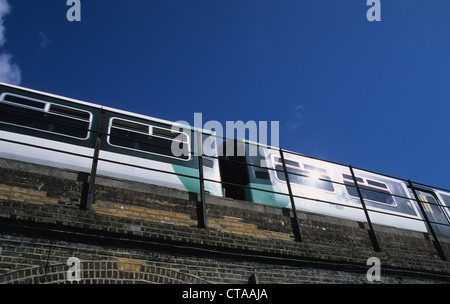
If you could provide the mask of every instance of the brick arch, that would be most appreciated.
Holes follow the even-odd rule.
[[[99,260],[81,261],[81,281],[71,281],[67,280],[67,273],[70,267],[65,264],[57,264],[46,266],[38,266],[26,268],[1,275],[0,280],[0,284],[8,284],[12,283],[21,284],[68,284],[72,283],[77,284],[120,284],[125,283],[130,284],[158,284],[162,283],[167,284],[209,284],[212,283],[199,277],[174,269],[163,267],[156,265],[148,265],[141,260],[119,259],[113,260]]]

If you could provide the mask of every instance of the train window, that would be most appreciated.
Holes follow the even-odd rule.
[[[442,193],[440,194],[444,202],[447,207],[450,207],[450,195],[442,194]]]
[[[353,177],[351,175],[343,174],[344,179],[348,180],[352,182],[353,182]],[[364,184],[364,180],[362,178],[358,177],[356,177],[357,182],[363,184]]]
[[[383,189],[388,189],[387,185],[382,183],[371,180],[367,180],[368,185],[369,185]]]
[[[89,131],[92,118],[92,114],[86,111],[59,105],[26,97],[7,93],[3,93],[0,98],[0,122],[9,125],[70,137],[78,139],[87,139],[89,136]]]
[[[290,183],[311,187],[322,190],[327,191],[334,192],[335,190],[330,178],[327,173],[325,169],[305,164],[303,164],[303,169],[299,162],[285,159],[286,168],[289,176]],[[276,175],[278,179],[282,181],[286,181],[286,179],[283,168],[282,163],[280,158],[276,157],[274,159],[274,164],[276,171]]]
[[[152,134],[155,136],[162,137],[168,139],[174,140],[187,142],[187,135],[184,133],[180,133],[180,132],[169,129],[165,129],[153,126],[152,129]]]
[[[143,124],[117,118],[112,118],[110,122],[108,141],[110,145],[140,152],[148,153],[185,160],[189,160],[190,158],[188,136],[187,134],[172,130]],[[182,152],[180,156],[175,156],[172,150],[172,144],[178,145],[177,150]]]
[[[261,179],[270,180],[270,176],[268,172],[266,171],[261,171],[255,170],[254,173],[255,173],[255,177],[259,179]]]
[[[111,123],[111,127],[118,128],[130,131],[135,132],[146,134],[149,134],[149,130],[150,130],[148,125],[140,124],[138,123],[125,120],[113,119]]]
[[[203,160],[203,166],[209,168],[214,168],[214,164],[213,160],[203,157],[202,162]]]
[[[90,115],[92,115],[88,112],[82,111],[75,109],[62,106],[54,104],[51,104],[49,110],[50,113],[53,113],[65,116],[71,118],[79,119],[80,120],[89,121],[90,119]]]
[[[371,201],[380,204],[396,207],[397,204],[394,198],[387,185],[384,183],[377,181],[360,177],[356,177],[361,194],[365,200]],[[354,197],[359,198],[357,190],[354,184],[352,176],[347,174],[343,174],[344,184],[349,195]]]
[[[46,103],[35,99],[20,97],[22,96],[5,93],[7,94],[2,94],[2,101],[4,101],[15,105],[22,106],[31,107],[39,109],[45,109],[45,107]]]
[[[286,159],[285,160],[286,167],[287,166],[297,167],[300,168],[300,166],[299,162],[294,161]],[[276,157],[274,158],[275,162],[282,164],[282,162],[281,158]]]
[[[432,213],[436,213],[441,214],[440,207],[439,209],[438,202],[430,195],[426,195],[425,197],[421,196],[423,203],[428,212]]]

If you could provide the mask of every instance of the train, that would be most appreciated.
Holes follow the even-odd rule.
[[[222,147],[224,157],[220,158],[221,176],[224,189],[228,197],[286,208],[290,208],[291,204],[288,186],[288,180],[294,200],[296,210],[327,215],[362,222],[368,219],[362,207],[361,196],[372,223],[404,229],[424,232],[428,231],[425,216],[439,235],[450,236],[449,222],[450,192],[444,190],[423,185],[413,184],[413,190],[408,181],[360,169],[352,169],[348,166],[306,156],[293,152],[265,146],[246,140],[235,140],[232,144],[234,151],[227,157],[227,146],[230,142],[225,142]],[[251,157],[249,151],[252,145],[257,145],[262,153]],[[242,156],[237,155],[239,149],[246,152]],[[355,178],[358,185],[361,195],[355,185]],[[419,204],[415,198],[415,193],[419,198]]]
[[[178,189],[199,194],[202,188],[205,194],[290,209],[293,205],[298,212],[307,212],[364,222],[368,219],[361,204],[363,203],[372,223],[426,233],[431,227],[438,235],[450,237],[450,191],[405,180],[320,159],[242,139],[220,139],[212,130],[205,130],[157,118],[0,82],[0,157],[4,158],[90,173],[96,157],[96,175]],[[203,142],[208,138],[208,154],[196,153],[199,141]],[[258,147],[258,154],[249,153],[253,144]],[[174,153],[173,146],[183,153]]]
[[[198,159],[187,153],[176,156],[171,153],[173,143],[181,145],[181,149],[191,150],[195,140],[195,129],[185,127],[182,132],[172,131],[173,123],[168,121],[45,93],[0,83],[0,157],[90,173],[98,134],[103,134],[105,139],[101,141],[98,155],[97,174],[100,175],[169,187],[191,192],[199,192],[200,186],[199,180]],[[219,179],[218,159],[212,156],[203,160],[204,179]],[[206,193],[220,196],[222,192],[220,184],[208,182],[204,184]]]

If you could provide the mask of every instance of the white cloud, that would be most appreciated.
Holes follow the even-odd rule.
[[[18,65],[12,61],[13,56],[9,54],[3,49],[6,43],[5,31],[4,20],[6,16],[11,10],[11,8],[7,1],[8,0],[0,0],[0,82],[4,82],[18,85],[21,81],[21,71]]]
[[[18,65],[12,62],[12,57],[11,55],[6,53],[2,53],[1,55],[0,53],[0,82],[4,82],[17,85],[21,83],[21,71]]]
[[[5,29],[5,28],[3,24],[5,16],[9,13],[11,9],[9,4],[8,4],[7,0],[0,0],[0,46],[3,47],[6,41],[5,34],[4,35]]]

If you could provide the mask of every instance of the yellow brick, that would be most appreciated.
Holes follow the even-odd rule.
[[[186,219],[190,220],[190,216],[186,214],[179,213],[175,213],[175,217],[178,218],[182,219]]]
[[[41,197],[45,197],[46,196],[46,192],[42,191],[38,191],[36,190],[30,189],[29,194],[33,196]]]
[[[242,220],[241,218],[231,217],[225,216],[224,219],[225,221],[234,222],[238,222]]]
[[[170,216],[174,214],[173,212],[161,210],[160,213],[161,215],[166,216]]]
[[[113,214],[117,213],[117,209],[112,208],[108,208],[101,211],[108,213]]]
[[[44,198],[41,198],[41,201],[45,203],[56,204],[58,203],[58,199],[46,197],[42,197]]]
[[[144,208],[135,206],[130,206],[129,209],[133,211],[138,211],[140,212],[144,210]]]
[[[17,192],[15,191],[13,195],[14,198],[23,198],[23,193],[19,192]]]
[[[149,209],[145,209],[145,212],[148,214],[159,215],[160,213],[160,211],[159,210]]]
[[[4,191],[11,192],[13,187],[2,184],[0,184],[0,191]]]
[[[122,258],[117,258],[117,268],[119,271],[130,272],[139,272],[143,269],[141,268],[146,265],[146,261],[144,260],[137,260]]]
[[[26,203],[30,203],[36,205],[44,205],[44,202],[42,202],[39,200],[27,200]]]

